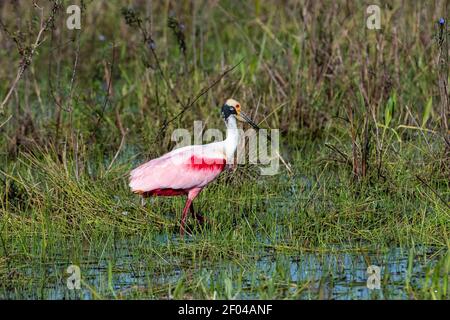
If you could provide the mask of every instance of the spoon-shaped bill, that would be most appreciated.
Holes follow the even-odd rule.
[[[260,128],[252,119],[243,112],[241,110],[240,115],[244,121],[245,121],[251,125],[254,129],[259,130]]]

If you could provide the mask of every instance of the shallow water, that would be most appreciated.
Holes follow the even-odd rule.
[[[416,259],[413,263],[410,275],[407,274],[408,266],[409,252],[399,248],[395,248],[384,254],[371,252],[361,253],[354,253],[348,252],[328,254],[314,254],[310,253],[302,255],[295,259],[290,258],[290,276],[293,282],[304,281],[312,281],[306,293],[300,295],[304,298],[311,298],[320,290],[320,297],[326,299],[370,299],[374,298],[383,299],[409,299],[408,295],[404,290],[406,279],[408,275],[412,284],[419,284],[424,278],[426,268],[433,264],[433,260],[440,257],[439,253],[433,256],[433,250],[422,249],[417,253]],[[368,274],[368,266],[378,266],[380,270],[380,289],[370,284],[369,277],[374,273]],[[273,268],[273,263],[270,258],[260,261],[261,269]]]
[[[278,278],[286,282],[291,297],[302,299],[406,299],[411,298],[405,288],[407,280],[414,286],[419,288],[425,279],[425,274],[442,256],[445,252],[427,248],[416,248],[412,250],[395,248],[384,252],[354,252],[346,250],[336,250],[330,253],[318,253],[308,252],[291,255],[280,254],[274,255],[266,253],[255,261],[256,265],[253,272],[246,272],[241,281],[241,287],[231,297],[238,299],[257,299],[261,297],[257,290],[251,289],[256,285],[273,277],[278,277],[277,273],[283,273]],[[83,262],[80,267],[83,281],[80,290],[67,290],[67,274],[64,274],[68,264],[63,262],[44,267],[39,271],[29,269],[30,278],[40,279],[34,285],[14,288],[10,290],[3,289],[3,298],[11,299],[22,298],[65,299],[91,299],[96,297],[109,298],[126,298],[131,292],[146,291],[151,287],[170,284],[172,288],[188,273],[208,274],[207,286],[222,279],[219,275],[225,270],[235,275],[241,270],[242,266],[231,262],[225,262],[219,265],[204,266],[196,270],[184,270],[175,268],[169,273],[163,274],[149,271],[144,262],[131,256],[128,244],[124,243],[123,247],[116,248],[115,253],[114,266],[105,260],[98,262]],[[368,265],[380,266],[380,289],[368,287]],[[235,276],[230,278],[235,288]],[[165,298],[170,298],[168,291]]]

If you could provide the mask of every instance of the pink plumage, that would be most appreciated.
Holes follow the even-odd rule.
[[[184,235],[184,225],[187,218],[187,211],[190,210],[195,218],[199,221],[203,222],[203,216],[195,214],[192,202],[204,187],[216,178],[223,170],[226,163],[226,159],[224,154],[217,151],[217,144],[210,144],[203,146],[191,146],[175,150],[167,154],[143,164],[130,172],[130,176],[129,185],[132,191],[145,197],[154,196],[168,196],[187,195],[188,197],[183,213],[180,233]]]
[[[168,196],[187,195],[187,200],[183,211],[180,230],[182,236],[184,233],[184,227],[187,217],[187,212],[190,210],[193,216],[202,223],[203,217],[195,213],[192,202],[205,186],[214,180],[224,169],[226,163],[233,158],[238,142],[238,131],[236,121],[239,115],[243,116],[245,120],[254,126],[256,126],[244,113],[240,111],[240,106],[238,102],[229,98],[223,106],[221,111],[227,126],[227,138],[225,140],[204,145],[189,146],[172,151],[160,157],[143,164],[130,172],[130,176],[129,185],[132,191],[145,197],[154,196]]]
[[[203,146],[195,146],[186,148],[175,150],[159,158],[154,159],[146,163],[131,171],[129,186],[133,192],[144,195],[171,195],[171,191],[178,194],[188,194],[191,189],[202,188],[216,178],[222,171],[226,163],[226,159],[215,153],[207,152]]]

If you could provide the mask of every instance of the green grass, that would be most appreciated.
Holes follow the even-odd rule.
[[[178,234],[178,224],[184,203],[182,198],[149,199],[143,208],[139,199],[128,191],[123,175],[128,169],[119,158],[117,171],[93,179],[85,176],[77,177],[49,154],[40,160],[28,155],[21,157],[7,173],[8,185],[3,195],[1,236],[4,261],[0,266],[1,277],[5,280],[2,295],[7,298],[11,291],[7,285],[22,289],[15,297],[60,297],[55,292],[74,295],[64,289],[67,265],[79,264],[85,272],[102,274],[100,283],[83,283],[93,297],[102,298],[168,298],[229,298],[236,297],[283,298],[318,297],[317,280],[293,282],[290,271],[292,258],[310,253],[336,255],[353,252],[355,260],[366,253],[387,252],[391,248],[425,246],[439,252],[439,257],[448,249],[449,211],[441,201],[415,179],[413,168],[393,166],[390,183],[364,183],[351,186],[351,175],[344,169],[328,170],[329,164],[315,161],[316,153],[323,149],[314,144],[305,144],[301,152],[295,153],[295,177],[280,175],[257,180],[240,178],[227,172],[205,190],[195,202],[197,209],[210,219],[210,223],[202,227],[190,222],[193,236],[182,240]],[[446,297],[440,281],[448,281],[443,272],[433,269],[415,277],[429,279],[425,287],[414,293],[414,297]],[[117,278],[110,285],[107,273],[108,265],[114,275],[131,274],[140,282],[134,286]],[[255,265],[264,257],[275,266],[273,271],[264,271]],[[448,268],[444,258],[437,270]],[[432,268],[438,257],[424,264]],[[444,185],[439,191],[444,193],[449,187]],[[384,293],[388,297],[395,297],[394,293]],[[99,168],[98,172],[104,172],[107,168]],[[50,288],[36,288],[51,284]],[[67,167],[73,167],[68,159]]]
[[[0,115],[0,298],[78,299],[177,298],[218,298],[325,299],[337,298],[390,299],[448,299],[449,239],[450,225],[448,148],[445,144],[438,80],[445,73],[437,63],[439,52],[437,18],[446,11],[437,4],[382,3],[383,30],[370,32],[363,26],[365,5],[357,1],[342,5],[288,0],[284,7],[260,1],[245,2],[238,11],[232,1],[185,4],[154,3],[151,13],[144,5],[129,1],[156,43],[156,60],[135,23],[126,23],[120,6],[107,1],[85,1],[82,31],[66,30],[64,3],[55,16],[55,29],[45,31],[44,39]],[[223,128],[219,108],[228,97],[235,97],[262,127],[280,129],[283,156],[290,162],[294,173],[289,175],[281,164],[278,176],[260,176],[256,165],[239,166],[235,172],[225,172],[195,200],[195,207],[211,221],[202,227],[189,220],[192,235],[182,239],[177,235],[184,198],[147,199],[145,206],[127,187],[127,174],[135,165],[172,149],[171,132],[177,128],[193,129],[193,120],[203,120],[207,128]],[[39,15],[25,0],[19,4],[19,23],[10,4],[0,5],[0,20],[9,32],[0,27],[0,100],[7,94],[22,57],[16,48],[30,48],[39,30]],[[365,267],[375,263],[383,268],[382,290],[368,291],[365,286]],[[65,270],[71,263],[81,266],[83,291],[67,291]],[[169,16],[184,24],[185,57],[173,30],[167,26]],[[181,110],[225,71],[242,60],[240,64],[181,114]],[[152,15],[151,28],[144,16]],[[110,94],[106,93],[111,75]],[[44,15],[50,14],[46,2]]]

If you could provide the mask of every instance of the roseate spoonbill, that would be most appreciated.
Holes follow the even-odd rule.
[[[222,107],[221,112],[227,127],[226,140],[203,145],[196,145],[184,147],[174,150],[160,157],[145,163],[130,172],[129,185],[132,191],[144,197],[157,196],[168,196],[187,195],[187,200],[182,215],[180,230],[180,235],[184,235],[185,226],[188,210],[199,223],[204,221],[204,217],[194,212],[193,201],[203,188],[215,179],[224,170],[225,164],[231,162],[237,147],[239,138],[236,120],[248,122],[255,128],[259,128],[251,119],[242,112],[240,104],[235,99],[228,99]]]

